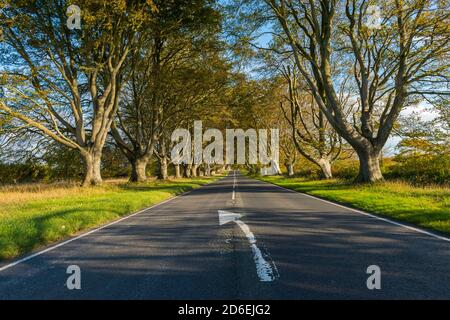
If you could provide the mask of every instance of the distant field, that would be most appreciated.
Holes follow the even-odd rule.
[[[0,187],[0,260],[12,258],[30,251],[38,247],[75,235],[81,231],[95,227],[162,201],[181,193],[195,188],[218,179],[218,177],[202,177],[193,179],[183,179],[165,182],[155,181],[139,184],[130,184],[125,181],[110,181],[99,187],[83,188],[69,184],[46,185],[40,184],[4,187]]]
[[[279,177],[260,177],[261,180],[276,184],[287,188],[351,206],[369,212],[385,216],[396,220],[403,221],[422,227],[444,233],[450,236],[450,188],[438,186],[420,187],[416,187],[403,182],[383,182],[370,185],[357,185],[346,182],[334,180],[326,181],[320,180],[310,181],[299,178],[289,178],[277,176]]]

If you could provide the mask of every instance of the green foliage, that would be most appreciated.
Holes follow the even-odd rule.
[[[441,184],[450,184],[450,142],[449,138],[450,128],[449,124],[450,120],[448,109],[448,103],[445,108],[440,104],[436,104],[433,109],[435,117],[431,120],[427,121],[423,121],[419,113],[415,112],[408,116],[404,117],[400,120],[401,129],[400,132],[403,138],[397,147],[399,152],[394,158],[395,164],[387,170],[386,176],[392,178],[398,178],[420,184],[434,183]]]
[[[60,180],[61,178],[67,180],[79,180],[80,182],[83,175],[83,168],[84,168],[82,159],[79,153],[75,150],[67,148],[59,144],[52,143],[47,149],[45,154],[43,158],[48,169],[48,175],[46,180],[51,181]]]
[[[0,163],[0,185],[9,184],[39,182],[52,182],[65,180],[80,181],[84,173],[83,159],[76,150],[70,149],[56,143],[49,143],[45,148],[45,153],[39,157],[32,155],[25,160],[5,163]],[[119,150],[107,144],[104,150],[102,160],[102,173],[105,178],[112,178],[128,176],[130,170],[128,162]]]
[[[50,176],[49,167],[45,165],[38,164],[32,161],[28,161],[24,163],[14,163],[10,164],[0,163],[0,184],[10,184],[26,182],[48,181]]]
[[[354,159],[349,159],[347,160],[339,160],[334,163],[333,162],[332,169],[333,175],[335,178],[348,180],[354,180],[357,175],[358,175],[359,169],[359,164],[358,160]]]
[[[393,178],[405,180],[418,184],[428,184],[432,183],[439,184],[450,184],[450,153],[446,153],[441,155],[428,155],[430,154],[420,155],[398,156],[395,158],[396,162],[393,166],[389,167],[385,173],[385,178]]]

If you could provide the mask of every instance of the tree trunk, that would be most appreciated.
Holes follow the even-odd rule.
[[[197,177],[198,173],[197,171],[198,167],[198,165],[194,164],[191,167],[191,176],[193,177]]]
[[[142,158],[138,158],[131,161],[132,169],[130,180],[130,182],[143,182],[147,180],[146,171],[148,160]]]
[[[186,165],[185,163],[184,168],[184,177],[189,178],[191,177],[191,165]]]
[[[168,164],[167,157],[161,157],[160,162],[160,172],[158,178],[162,180],[167,180],[168,178]]]
[[[356,182],[375,182],[383,180],[383,176],[381,172],[380,161],[380,153],[371,148],[368,150],[356,150],[358,155],[360,164],[359,173],[356,179]]]
[[[289,176],[293,176],[294,174],[294,167],[292,163],[286,163],[286,167],[288,175]]]
[[[81,186],[86,186],[99,185],[102,183],[101,170],[101,155],[100,151],[95,153],[86,153],[83,155],[85,167],[85,175]]]
[[[211,174],[211,168],[209,164],[206,164],[205,167],[205,176],[210,176]]]
[[[318,162],[318,164],[321,169],[323,178],[327,179],[331,179],[332,177],[331,164],[330,160],[326,159],[320,159]]]
[[[181,177],[180,166],[181,165],[177,164],[175,166],[175,177],[176,179],[180,179]]]

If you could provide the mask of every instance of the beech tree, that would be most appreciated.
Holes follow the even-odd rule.
[[[372,6],[378,4],[368,0],[310,0],[306,1],[288,0],[270,0],[258,1],[240,1],[240,12],[254,22],[252,26],[272,35],[276,41],[286,44],[282,48],[283,53],[292,54],[301,76],[306,82],[318,106],[337,133],[353,147],[359,158],[360,166],[357,181],[371,182],[383,179],[380,167],[380,154],[393,129],[400,112],[419,97],[428,100],[435,96],[449,95],[445,88],[449,81],[449,2],[434,0],[387,0],[380,4],[380,22],[370,15]],[[351,96],[347,103],[342,103],[339,94],[340,87],[345,87]],[[353,117],[346,116],[350,108]],[[350,81],[344,83],[349,75]]]
[[[332,0],[311,1],[267,0],[284,33],[286,42],[290,47],[294,55],[298,69],[306,80],[320,108],[338,133],[355,149],[360,161],[360,168],[357,181],[371,182],[383,179],[380,168],[380,154],[390,134],[400,112],[416,94],[440,94],[426,89],[434,81],[448,81],[447,74],[449,65],[448,61],[449,45],[449,10],[442,1],[417,0],[413,1],[385,1],[381,13],[383,18],[378,27],[372,28],[365,23],[367,10],[371,2],[362,0],[348,0],[344,2]],[[339,100],[337,87],[343,74],[332,73],[332,62],[339,57],[349,59],[352,65],[351,69],[358,104],[357,115],[352,123],[346,116],[345,107]],[[341,53],[337,48],[344,34],[344,47]]]
[[[280,140],[279,144],[280,150],[280,160],[284,165],[286,169],[288,176],[293,176],[295,173],[295,165],[298,159],[298,152],[295,144],[292,138],[292,128],[288,121],[284,117],[282,114],[279,120],[278,118],[278,124]]]
[[[342,139],[332,127],[316,103],[307,86],[300,80],[295,66],[287,66],[283,68],[282,73],[287,83],[288,91],[286,95],[287,103],[280,102],[280,106],[287,121],[291,129],[291,137],[298,152],[321,170],[322,176],[326,179],[332,178],[332,162],[336,160],[340,156],[342,148]]]
[[[127,66],[129,77],[124,86],[122,103],[119,108],[117,120],[112,128],[112,134],[119,148],[127,157],[132,165],[131,181],[146,181],[146,167],[152,157],[156,156],[159,161],[161,170],[160,177],[167,178],[169,146],[167,140],[170,135],[167,131],[174,127],[177,117],[181,112],[185,117],[187,112],[194,113],[195,104],[205,98],[210,90],[204,86],[213,79],[202,76],[204,72],[210,64],[210,57],[221,50],[218,35],[220,28],[220,14],[213,8],[213,0],[180,1],[154,1],[153,4],[156,9],[145,24],[145,29],[138,43],[139,49],[130,55]],[[203,93],[194,87],[203,81]]]
[[[163,120],[165,124],[163,132],[158,143],[156,155],[160,164],[160,169],[159,177],[163,179],[168,177],[167,171],[170,160],[171,135],[173,131],[178,128],[192,129],[194,121],[198,120],[202,121],[205,127],[210,125],[217,129],[217,123],[212,124],[214,119],[221,119],[223,122],[224,116],[221,101],[221,96],[226,92],[229,75],[229,64],[222,58],[220,50],[212,50],[211,48],[207,51],[203,51],[200,55],[192,56],[188,63],[174,71],[170,76],[170,80],[166,84],[167,88],[166,92],[166,96],[163,100],[165,105],[164,108]],[[192,163],[190,169],[190,175],[194,176],[198,176],[198,165]],[[179,166],[175,166],[175,171],[178,178],[181,174]]]
[[[137,33],[143,20],[147,19],[147,13],[154,10],[151,2],[115,0],[81,0],[76,2],[81,10],[81,29],[68,29],[66,10],[72,3],[68,1],[3,1],[0,18],[3,40],[0,45],[4,53],[1,58],[0,80],[5,88],[5,93],[0,100],[0,112],[20,120],[28,126],[36,128],[40,133],[68,147],[79,151],[85,163],[85,174],[83,186],[102,183],[100,168],[103,147],[120,101],[121,74],[127,55],[132,51]]]

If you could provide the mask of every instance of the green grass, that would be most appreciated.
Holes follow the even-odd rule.
[[[0,260],[9,259],[31,251],[41,246],[76,235],[82,231],[96,227],[121,217],[212,181],[218,178],[196,178],[194,179],[182,179],[175,181],[159,182],[155,181],[139,184],[131,184],[123,182],[107,183],[101,186],[88,188],[82,188],[72,185],[37,185],[0,188]]]
[[[299,178],[288,178],[279,176],[277,177],[260,177],[259,179],[291,189],[354,207],[362,210],[391,218],[395,220],[402,221],[449,235],[450,233],[450,188],[442,186],[417,187],[403,182],[383,182],[372,184],[353,184],[348,182],[335,180],[325,181],[310,181]]]

